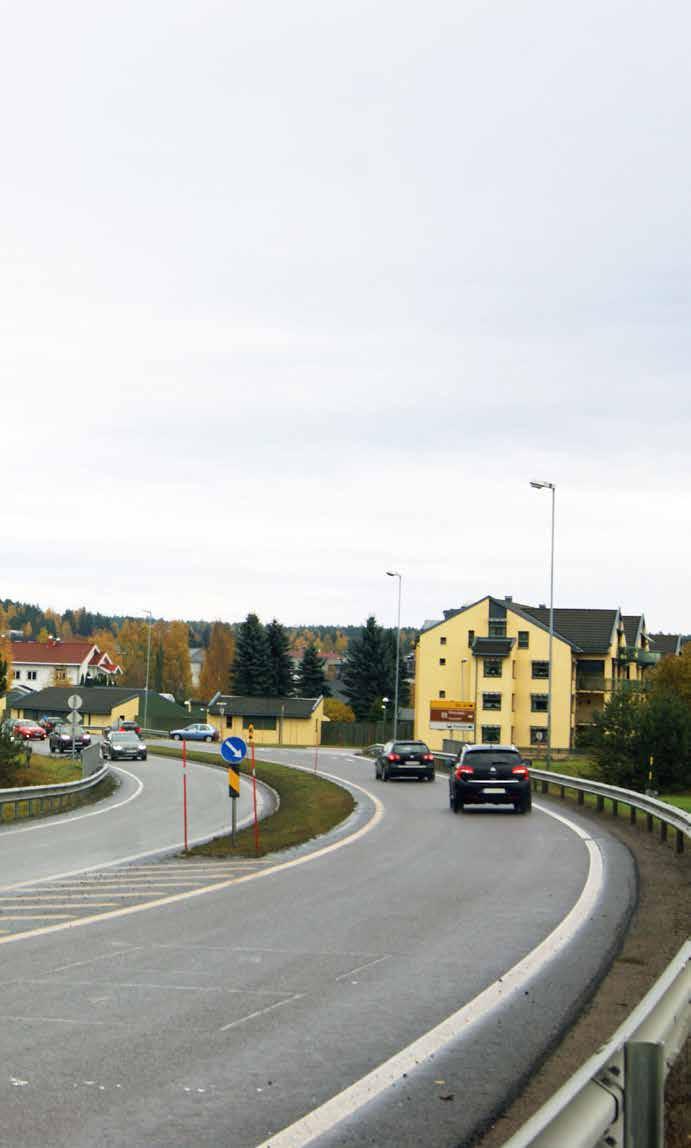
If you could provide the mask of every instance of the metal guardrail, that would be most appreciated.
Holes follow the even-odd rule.
[[[98,769],[79,780],[51,785],[4,789],[0,790],[0,824],[3,819],[5,806],[12,806],[14,819],[18,818],[19,804],[28,803],[28,815],[32,816],[34,812],[42,813],[46,811],[46,802],[57,803],[58,809],[65,797],[86,791],[95,786],[107,776],[110,770],[110,763],[103,763]],[[33,802],[38,802],[38,809],[34,811]]]

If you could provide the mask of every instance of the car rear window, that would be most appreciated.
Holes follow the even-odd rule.
[[[408,742],[396,742],[393,747],[394,751],[400,753],[422,752],[424,753],[429,752],[426,744],[418,741],[416,742],[410,741]]]
[[[521,755],[517,751],[507,750],[478,749],[468,752],[463,759],[466,762],[471,763],[475,762],[479,764],[492,762],[498,764],[513,764],[521,761]]]

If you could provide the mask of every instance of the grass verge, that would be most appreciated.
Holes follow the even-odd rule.
[[[19,801],[16,816],[10,806],[5,806],[1,818],[3,824],[31,817],[32,820],[90,805],[111,795],[118,788],[118,781],[110,774],[96,785],[83,792]],[[54,776],[40,782],[33,780],[26,782],[17,782],[18,786],[23,785],[55,784],[65,781],[78,779],[81,775],[81,771],[78,767],[76,777]]]
[[[234,847],[228,834],[189,850],[186,856],[208,856],[221,858],[262,856],[299,845],[330,830],[348,817],[356,803],[348,791],[316,774],[264,761],[256,761],[256,777],[276,791],[280,799],[280,806],[276,813],[260,822],[259,831],[259,848],[255,851],[254,826],[238,831]],[[208,753],[187,751],[187,759],[210,765]],[[158,755],[181,759],[181,751],[162,746],[154,751]],[[239,771],[249,777],[250,771],[243,763]]]

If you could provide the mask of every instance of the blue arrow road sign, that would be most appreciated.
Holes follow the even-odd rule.
[[[234,764],[238,764],[245,756],[247,752],[247,746],[245,742],[241,737],[231,736],[224,740],[220,747],[222,756],[227,763]]]

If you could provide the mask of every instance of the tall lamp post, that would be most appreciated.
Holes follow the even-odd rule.
[[[400,651],[400,629],[401,607],[402,576],[399,572],[393,571],[386,571],[387,576],[398,579],[397,627],[396,650],[395,675],[394,710],[393,729],[393,740],[397,740],[397,733],[399,702],[399,673]]]
[[[148,701],[149,679],[150,664],[151,636],[152,612],[144,608],[142,612],[148,616],[147,645],[146,670],[145,681],[145,693],[144,706],[143,727],[145,731],[148,727],[147,725],[148,711]]]
[[[546,489],[551,491],[551,535],[550,558],[550,595],[549,620],[548,671],[548,705],[547,728],[547,763],[549,768],[551,764],[552,732],[552,690],[553,672],[552,661],[554,626],[554,552],[555,530],[555,499],[556,485],[547,481],[531,481],[529,486],[539,490]]]

